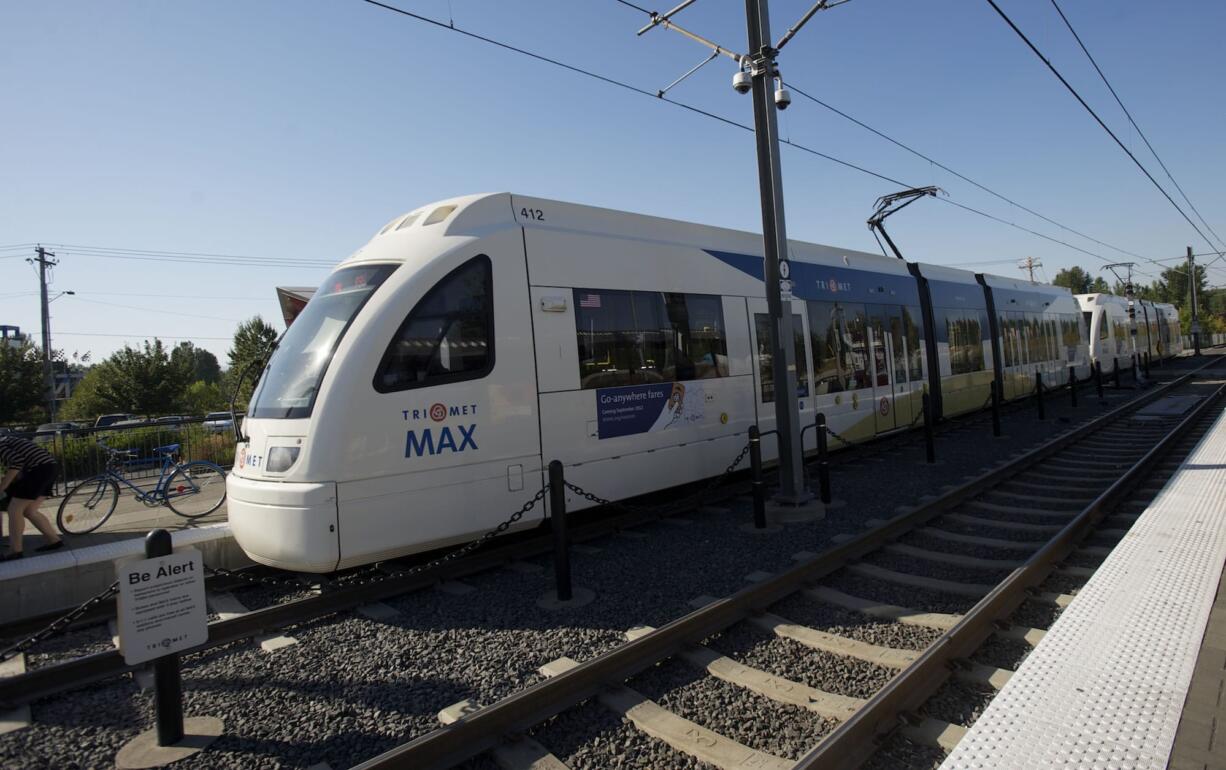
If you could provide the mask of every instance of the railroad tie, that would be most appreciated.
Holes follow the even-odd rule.
[[[1068,518],[1078,514],[1081,510],[1067,509],[1060,510],[1036,508],[1014,505],[1006,505],[978,500],[973,500],[966,504],[978,509],[999,513]]]
[[[637,692],[623,685],[612,685],[601,690],[595,698],[601,705],[630,720],[641,731],[668,744],[677,750],[725,770],[737,770],[747,767],[764,770],[790,770],[794,763],[783,758],[748,747],[675,714]],[[540,673],[548,677],[557,676],[577,666],[577,661],[563,657],[539,668]]]
[[[1033,533],[1046,533],[1053,534],[1064,528],[1060,525],[1049,525],[980,518],[963,514],[948,513],[943,515],[944,518],[956,523],[980,527],[993,527],[1013,531]]]
[[[991,585],[958,582],[903,573],[866,563],[858,563],[847,566],[848,570],[854,573],[903,586],[924,588],[930,590],[974,598],[979,598],[990,592],[995,587]]]
[[[977,536],[947,531],[934,526],[928,526],[918,530],[920,533],[948,541],[1008,549],[1032,549],[1042,546],[1047,540],[1024,541]]]
[[[781,703],[801,707],[827,718],[845,720],[866,702],[862,699],[830,693],[742,664],[704,645],[696,644],[682,649],[677,655],[683,661],[733,685],[749,690]],[[656,629],[641,625],[626,632],[627,640],[634,640]]]
[[[997,635],[1007,639],[1024,642],[1028,644],[1032,647],[1036,647],[1042,640],[1046,633],[1046,630],[1024,626],[1010,625],[995,632]]]
[[[504,736],[502,742],[488,751],[502,770],[569,770],[568,766],[539,743],[524,734],[512,737]],[[450,725],[467,715],[479,710],[480,706],[469,698],[441,710],[437,716],[441,725]]]
[[[901,650],[872,644],[832,634],[794,623],[787,619],[771,613],[764,613],[747,618],[748,622],[766,631],[801,644],[809,648],[853,658],[889,668],[901,669],[913,662],[921,653],[911,650]]]
[[[237,597],[230,593],[209,593],[206,598],[206,602],[211,611],[217,614],[221,620],[228,620],[250,612]],[[278,634],[266,634],[255,637],[261,649],[266,652],[273,652],[297,643],[297,639],[289,636]]]
[[[0,736],[29,726],[31,722],[31,715],[30,706],[26,704],[7,711],[0,712]],[[0,664],[0,678],[20,675],[26,673],[26,658],[25,653],[21,653]]]
[[[944,613],[924,612],[910,608],[887,604],[855,596],[826,587],[819,586],[802,591],[804,595],[815,600],[873,617],[909,625],[926,627],[944,631],[952,628],[961,619],[960,615]]]
[[[915,724],[907,723],[899,731],[910,740],[927,745],[940,747],[947,752],[952,751],[965,734],[968,728],[932,718],[923,718]]]
[[[892,543],[884,545],[883,550],[920,559],[959,566],[999,570],[1011,570],[1023,564],[1025,560],[1011,559],[989,559],[926,549],[899,543]]]

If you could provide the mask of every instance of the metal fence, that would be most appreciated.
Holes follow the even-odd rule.
[[[202,418],[171,421],[95,428],[86,427],[47,432],[20,432],[13,434],[34,441],[55,456],[59,466],[55,494],[62,495],[81,480],[102,472],[106,467],[107,453],[103,445],[127,454],[123,461],[124,475],[133,480],[157,478],[163,460],[154,450],[174,444],[179,444],[179,455],[183,461],[208,460],[228,469],[233,465],[236,438],[230,425],[212,424],[206,426]]]

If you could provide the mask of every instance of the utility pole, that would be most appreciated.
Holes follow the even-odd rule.
[[[812,502],[813,495],[806,489],[797,394],[797,382],[791,302],[790,266],[786,260],[787,248],[776,109],[773,84],[778,74],[775,61],[778,51],[771,45],[767,0],[746,0],[746,9],[749,53],[747,57],[751,75],[764,240],[764,280],[769,313],[772,320],[770,331],[775,387],[774,396],[779,448],[780,491],[777,500],[784,505],[797,506]],[[786,304],[781,285],[787,281]]]
[[[1030,283],[1035,283],[1034,274],[1034,269],[1042,266],[1042,262],[1036,260],[1032,257],[1028,256],[1023,260],[1019,262],[1019,269],[1026,270],[1028,273]]]
[[[1196,273],[1195,258],[1192,247],[1187,246],[1188,272],[1190,288],[1191,333],[1195,355],[1200,355],[1200,327],[1198,317],[1196,288],[1197,278]]]
[[[56,256],[39,245],[36,249],[37,258],[29,261],[38,263],[39,269],[43,366],[44,387],[46,392],[48,416],[49,421],[54,421],[56,409],[55,389],[52,372],[51,349],[51,340],[47,274],[48,268],[59,264],[53,259],[48,258]]]

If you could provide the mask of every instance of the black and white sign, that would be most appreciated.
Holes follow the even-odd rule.
[[[119,591],[118,614],[120,649],[127,664],[136,664],[203,644],[208,636],[203,566],[200,552],[194,549],[185,549],[171,555],[127,563],[118,568]]]

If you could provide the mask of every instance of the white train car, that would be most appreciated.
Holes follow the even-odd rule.
[[[258,562],[296,570],[323,572],[463,542],[499,523],[544,485],[544,465],[562,460],[568,480],[606,497],[623,498],[714,476],[743,448],[748,426],[774,427],[774,381],[759,235],[504,193],[449,199],[396,218],[336,268],[297,316],[260,377],[228,483],[230,525],[241,547]],[[981,409],[1001,360],[995,315],[987,313],[995,290],[1050,294],[1030,285],[1010,288],[996,278],[796,241],[789,244],[799,404],[802,424],[825,412],[832,430],[854,440],[914,426],[927,387],[938,415]],[[544,514],[543,502],[517,526],[534,527]],[[572,511],[589,505],[584,499],[568,499]],[[1040,364],[1019,357],[1011,368]],[[774,442],[766,441],[764,455],[774,457]]]
[[[1149,353],[1152,360],[1169,358],[1181,354],[1183,349],[1177,309],[1173,305],[1142,300],[1134,301],[1135,322],[1129,315],[1127,299],[1111,294],[1096,293],[1075,295],[1089,328],[1091,360],[1100,363],[1104,374],[1113,373],[1117,364],[1123,371],[1131,367],[1133,355]]]

